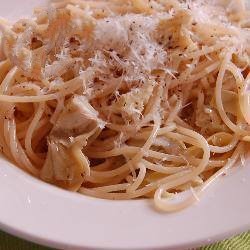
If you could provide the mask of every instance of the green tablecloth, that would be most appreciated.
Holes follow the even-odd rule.
[[[250,233],[245,233],[230,239],[221,242],[213,245],[200,248],[200,250],[250,250]],[[31,243],[29,243],[20,239],[13,237],[2,232],[0,232],[0,250],[49,250],[49,248],[42,247]]]

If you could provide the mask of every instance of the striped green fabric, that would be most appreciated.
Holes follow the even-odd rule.
[[[200,248],[200,250],[250,250],[250,233],[244,233],[240,235],[232,238],[228,240],[225,240],[221,242],[214,244],[210,246]]]
[[[0,231],[0,250],[49,250],[49,248],[43,247],[20,239],[12,236]]]
[[[227,240],[214,244],[210,246],[202,247],[198,250],[250,250],[250,233],[245,233],[228,240]],[[48,248],[36,245],[37,244],[30,243],[7,234],[2,232],[0,232],[0,250],[53,250]]]

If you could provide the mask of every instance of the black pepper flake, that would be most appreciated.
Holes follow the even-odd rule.
[[[123,57],[121,54],[117,53],[117,55],[121,60]]]

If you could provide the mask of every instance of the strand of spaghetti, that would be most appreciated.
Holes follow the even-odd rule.
[[[250,122],[249,100],[249,89],[248,91],[249,86],[250,72],[247,76],[245,80],[240,70],[231,62],[229,62],[227,66],[227,70],[231,72],[234,77],[235,78],[238,91],[239,98],[238,99],[240,107],[241,112],[243,116],[248,123]]]
[[[143,113],[144,117],[148,115],[152,111],[154,106],[156,105],[156,101],[159,97],[160,93],[160,90],[158,85],[154,86],[153,92],[151,96],[144,109]]]
[[[44,102],[57,99],[58,97],[58,95],[56,94],[47,94],[49,95],[32,96],[16,96],[4,95],[0,95],[0,100],[1,102],[16,103],[29,103]]]
[[[18,131],[22,132],[26,129],[27,129],[29,125],[33,118],[34,117],[29,117],[27,120],[17,123],[16,126],[17,131],[20,132]]]
[[[229,160],[228,158],[227,164],[208,179],[202,186],[197,188],[197,192],[189,199],[187,199],[185,203],[181,204],[182,206],[179,207],[179,209],[182,209],[190,205],[197,200],[197,199],[205,190],[209,185],[222,175],[226,173],[237,161],[243,148],[243,144],[241,143],[240,143],[235,150],[231,158]]]
[[[224,160],[209,160],[208,166],[207,166],[206,170],[213,168],[219,168],[223,166],[224,166],[226,161]],[[192,165],[198,165],[200,163],[200,159],[196,158],[192,157],[194,158],[187,158],[188,162]]]
[[[242,141],[237,147],[232,155],[227,161],[227,162],[223,168],[222,168],[213,175],[207,180],[204,183],[199,189],[198,188],[199,192],[201,192],[205,191],[206,188],[213,182],[228,171],[228,170],[232,168],[238,160],[240,156],[241,151],[242,153],[244,143]]]
[[[89,147],[87,152],[91,153],[92,151],[99,152],[103,152],[103,150],[104,150],[108,151],[113,149],[114,147],[114,140],[118,139],[115,137],[110,137],[108,140],[96,141],[95,146],[93,149],[90,147]],[[172,123],[167,126],[159,129],[157,133],[157,137],[159,135],[162,135],[167,132],[172,131],[176,128],[176,124]],[[140,131],[134,135],[134,132],[133,135],[133,139],[143,139],[146,141],[150,135],[150,131],[146,131],[140,132]],[[129,140],[130,136],[128,137],[124,135],[122,140],[121,143],[126,141]],[[110,132],[112,132],[111,130]],[[99,148],[100,146],[100,150]]]
[[[219,62],[214,62],[213,64],[207,67],[202,71],[196,74],[189,77],[190,78],[185,79],[185,81],[181,81],[177,79],[172,81],[169,87],[170,89],[174,88],[179,85],[191,83],[197,81],[201,79],[207,75],[213,72],[217,71],[221,63]]]
[[[144,125],[151,122],[152,121],[156,122],[156,117],[159,121],[161,120],[160,116],[158,112],[159,112],[160,105],[162,100],[163,92],[163,86],[159,86],[156,95],[154,102],[154,104],[149,106],[147,104],[147,106],[144,113],[144,117],[139,125],[141,129]],[[148,109],[150,113],[146,113],[146,110]]]
[[[144,154],[147,154],[148,149],[149,150],[153,143],[158,133],[160,126],[160,116],[159,118],[156,114],[157,117],[154,120],[154,126],[151,133],[146,142],[142,148]]]
[[[157,133],[157,136],[160,136],[168,132],[175,130],[176,126],[176,124],[174,123],[169,123],[168,125],[161,128],[160,127]],[[144,139],[148,138],[149,134],[150,136],[150,131],[146,131],[142,129],[140,129],[137,133],[133,134],[133,138],[136,139]]]
[[[115,131],[120,132],[126,133],[128,132],[132,132],[136,130],[137,132],[140,128],[140,125],[136,125],[136,127],[133,125],[125,125],[115,124],[109,123],[105,126],[108,128]]]
[[[119,200],[133,199],[138,197],[142,197],[149,193],[153,191],[159,186],[162,184],[166,183],[177,178],[186,174],[190,172],[191,171],[182,171],[182,172],[171,175],[154,182],[153,182],[146,186],[140,189],[135,190],[133,193],[110,193],[98,191],[96,191],[92,189],[85,188],[83,187],[79,189],[79,191],[80,193],[95,197],[104,199]]]
[[[102,171],[104,171],[110,169],[111,166],[114,165],[115,162],[114,159],[105,159],[105,161],[104,162],[97,165],[91,167],[91,170]]]
[[[124,164],[120,167],[112,170],[103,172],[95,171],[91,171],[91,176],[101,178],[110,178],[113,176],[115,176],[123,174],[131,171],[131,167],[130,165],[131,163],[136,164],[138,160],[138,157],[140,160],[141,154],[135,153],[135,156],[131,158],[128,162]],[[165,154],[159,155],[160,153],[157,155],[159,159],[162,159],[162,155],[166,155]],[[141,153],[141,150],[139,149],[138,148],[137,152]],[[178,159],[182,162],[183,162],[183,159],[181,158]],[[164,158],[164,160],[167,160],[167,158]],[[157,153],[156,151],[155,153]],[[101,158],[103,158],[102,156]],[[150,153],[149,154],[150,156]]]
[[[32,164],[27,157],[18,140],[16,137],[16,132],[15,123],[14,119],[13,119],[5,121],[10,125],[8,125],[9,129],[9,133],[10,149],[13,156],[16,162],[17,162],[23,166],[23,168],[30,172],[32,174],[36,176],[40,173],[39,172]]]
[[[32,145],[32,139],[34,132],[36,129],[38,125],[40,119],[41,119],[44,112],[45,107],[45,103],[43,102],[41,103],[40,103],[37,109],[36,111],[35,109],[35,114],[27,130],[25,138],[25,146],[26,152],[29,158],[39,166],[42,166],[44,162],[45,161],[38,156],[36,154],[33,150]]]
[[[221,93],[222,91],[223,79],[225,75],[229,63],[232,56],[232,52],[230,51],[229,53],[228,51],[223,59],[219,72],[216,83],[215,94],[216,103],[217,109],[219,113],[221,118],[226,125],[233,131],[237,134],[241,135],[245,135],[249,134],[248,132],[242,129],[233,123],[231,121],[228,117],[224,109],[222,101],[222,97]]]
[[[94,99],[107,96],[113,93],[116,88],[116,82],[113,82],[111,86],[109,86],[109,85],[105,87],[106,88],[99,91],[96,91],[94,95],[91,97]]]
[[[177,156],[169,155],[162,153],[150,150],[148,150],[148,155],[146,156],[157,158],[166,161],[170,161],[172,160],[176,162],[178,161],[181,163],[185,163],[185,160],[182,158]],[[136,150],[140,152],[140,148],[132,147],[126,147],[122,149],[124,152],[119,151],[119,149],[115,149],[112,153],[110,151],[108,155],[106,155],[108,152],[100,154],[100,155],[95,155],[95,158],[98,158],[100,156],[100,158],[104,158],[108,157],[115,156],[115,153],[119,153],[116,155],[127,154],[131,152],[131,150],[133,154]],[[97,176],[107,177],[118,175],[127,171],[128,171],[128,165],[127,163],[125,164],[119,168],[104,173],[92,172],[92,175]],[[197,145],[199,148],[200,144],[197,141],[188,136],[176,134],[172,134],[175,135],[172,137],[177,138],[184,140],[189,143]]]
[[[199,72],[204,70],[206,68],[210,66],[215,62],[219,60],[219,57],[217,56],[212,56],[214,55],[210,56],[207,58],[203,60],[199,59],[201,60],[195,64],[197,65],[194,69],[192,73],[194,74],[199,73]]]
[[[110,178],[108,177],[119,175],[126,172],[130,171],[130,164],[132,163],[135,169],[138,166],[136,165],[141,159],[146,152],[147,155],[150,154],[150,150],[147,149],[150,147],[154,137],[155,137],[159,128],[159,124],[155,124],[154,128],[151,135],[146,142],[142,148],[138,148],[138,150],[133,150],[133,154],[134,152],[135,154],[127,163],[116,169],[102,173],[94,171],[91,172],[91,175],[94,176],[101,176],[104,178]],[[103,157],[102,155],[101,158],[105,158],[108,156]],[[118,150],[119,152],[119,149],[115,149],[115,151]],[[96,154],[94,157],[97,158]],[[121,155],[121,153],[120,153],[117,155]],[[89,156],[89,153],[86,154]],[[111,156],[115,156],[113,155],[111,154]],[[124,153],[124,152],[122,153],[123,155]]]
[[[118,140],[118,136],[113,136],[109,138],[104,140],[100,140],[98,139],[94,141],[92,146],[89,145],[88,150],[88,152],[93,150],[91,149],[93,149],[97,152],[109,151],[115,148],[115,140]]]
[[[0,86],[0,94],[2,94],[6,93],[12,84],[13,84],[15,76],[17,73],[18,69],[19,68],[15,67],[11,69],[7,74],[2,82]]]
[[[36,127],[34,132],[36,132],[42,128],[43,127],[47,125],[48,125],[49,121],[49,118],[47,117],[43,117],[45,118],[41,118],[41,119],[38,123]]]
[[[130,185],[126,188],[126,192],[129,193],[133,192],[137,189],[139,188],[139,187],[142,183],[144,179],[146,174],[146,170],[147,170],[143,163],[139,163],[138,165],[139,169],[139,173],[137,177],[131,185]]]
[[[123,184],[112,185],[101,187],[94,188],[91,190],[95,191],[106,192],[108,193],[121,191],[126,190],[130,185],[127,183],[121,183]]]
[[[177,115],[174,120],[174,122],[178,125],[182,127],[184,127],[188,129],[192,129],[193,128],[182,119]]]
[[[10,148],[9,132],[9,124],[6,120],[10,117],[4,117],[3,120],[3,135],[6,145]]]
[[[63,90],[61,90],[54,94],[41,95],[37,96],[18,96],[4,95],[0,95],[0,101],[4,102],[15,103],[29,103],[44,102],[54,100],[60,98],[61,96],[65,96],[75,92],[78,89],[83,85],[82,83],[82,79],[80,78],[76,78],[78,79],[75,79],[68,81],[62,89]],[[75,81],[76,83],[71,85],[71,83],[74,83]]]
[[[102,129],[98,127],[96,130],[96,131],[88,140],[88,146],[91,146],[93,142],[94,143],[95,142],[103,130]]]
[[[166,126],[161,128],[160,127],[157,133],[157,136],[160,136],[166,134],[167,132],[171,132],[175,130],[176,129],[176,125],[175,123],[171,123]],[[135,139],[144,139],[148,138],[148,137],[150,133],[149,131],[141,131],[143,132],[138,131],[138,133],[137,133],[132,137]]]
[[[166,136],[168,138],[174,139],[178,141],[182,142],[182,141],[193,145],[199,147],[200,147],[200,146],[199,142],[191,137],[183,135],[183,134],[176,133],[170,132],[168,132],[163,135]]]
[[[203,171],[209,162],[210,156],[210,151],[208,143],[206,139],[200,134],[192,130],[181,127],[177,127],[177,131],[184,135],[188,137],[193,138],[199,143],[199,147],[204,151],[203,153],[203,157],[199,165],[195,171],[195,172],[200,173]],[[194,142],[193,140],[192,142]]]
[[[199,134],[191,130],[186,129],[181,127],[176,127],[179,132],[191,137],[195,138],[200,144],[200,148],[204,149],[203,150],[203,157],[198,167],[191,172],[174,180],[160,186],[156,191],[154,195],[154,198],[155,204],[157,208],[162,210],[163,211],[171,212],[181,210],[189,206],[196,201],[196,200],[195,196],[192,196],[181,202],[172,204],[167,200],[169,199],[163,199],[162,196],[163,193],[172,188],[183,184],[193,179],[197,176],[204,171],[209,162],[210,154],[209,146],[205,138]]]
[[[182,56],[186,59],[190,59],[200,57],[210,53],[218,51],[224,48],[225,48],[225,44],[221,43],[218,43],[218,44],[208,47],[204,47],[200,50],[194,52],[186,53]]]
[[[33,90],[34,90],[34,91],[37,95],[41,94],[41,87],[31,82],[24,82],[26,83],[21,83],[17,85],[15,85],[10,88],[10,93],[11,91],[12,95],[15,95],[21,93],[21,94],[26,91]]]
[[[187,63],[186,66],[186,70],[183,71],[180,75],[178,79],[181,83],[182,82],[189,78],[190,75],[191,77],[191,75],[196,73],[197,71],[196,68],[197,70],[198,65],[200,65],[199,62],[200,58],[198,57],[196,58],[194,58],[191,63]],[[202,68],[204,69],[198,70],[199,73],[200,72],[205,69],[205,68],[210,66],[212,63],[213,62],[209,62],[208,65],[204,65],[206,66]],[[194,71],[196,70],[196,72]]]
[[[183,101],[182,94],[181,96],[177,101],[175,107],[173,108],[166,121],[166,125],[167,124],[174,121],[177,116],[181,110],[182,109],[182,105]]]
[[[8,72],[9,72],[11,68],[11,64],[9,59],[7,59],[1,62],[0,63],[0,83],[1,81],[1,84],[4,79],[4,77],[5,79]],[[1,43],[0,45],[1,47]]]
[[[50,119],[50,121],[52,124],[56,124],[55,123],[57,120],[60,114],[64,108],[64,106],[65,98],[63,97],[59,98],[57,100],[57,105],[55,110],[53,114]]]
[[[0,152],[3,152],[5,156],[11,160],[13,160],[13,158],[11,154],[9,146],[8,147],[5,141],[4,132],[4,127],[0,127]]]
[[[129,160],[130,158],[126,155],[124,155],[125,160],[128,162],[128,167],[129,165],[130,172],[132,176],[132,180],[136,179],[136,172],[134,167],[130,161]]]
[[[134,179],[134,177],[133,176],[129,174],[125,179],[129,184],[132,184]]]
[[[169,167],[158,164],[155,164],[143,159],[142,162],[147,168],[148,169],[152,170],[152,171],[164,174],[173,174],[189,169],[185,166],[181,167]]]
[[[124,173],[119,175],[118,175],[114,177],[108,178],[104,178],[94,177],[90,175],[91,176],[86,176],[84,179],[84,180],[93,184],[97,184],[103,186],[118,184],[119,184],[125,180],[129,173],[127,172]]]
[[[110,151],[102,152],[88,151],[86,151],[86,155],[91,158],[102,159],[116,156],[123,155],[133,156],[141,150],[141,148],[132,146],[122,146],[124,147],[114,149]],[[162,153],[157,151],[150,150],[149,149],[147,154],[150,158],[151,157],[159,159],[163,159],[166,161],[175,161],[181,163],[183,163],[183,159],[179,156]]]
[[[228,145],[221,147],[210,145],[209,144],[210,150],[211,152],[216,153],[221,153],[219,154],[225,153],[234,149],[237,145],[239,141],[239,140],[238,136],[234,136],[232,140]]]

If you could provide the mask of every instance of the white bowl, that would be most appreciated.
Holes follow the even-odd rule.
[[[195,247],[213,242],[250,229],[250,197],[249,193],[250,187],[250,162],[245,167],[237,166],[233,172],[226,176],[221,178],[208,189],[197,204],[181,212],[168,214],[155,211],[151,200],[117,201],[111,201],[96,199],[65,191],[49,185],[35,179],[17,168],[4,159],[0,159],[0,202],[1,206],[0,219],[0,229],[12,234],[34,242],[53,247],[67,249],[84,249],[88,248],[125,249],[131,248],[150,249],[177,249]],[[15,19],[31,12],[33,7],[45,1],[39,0],[9,0],[0,3],[0,16]]]

